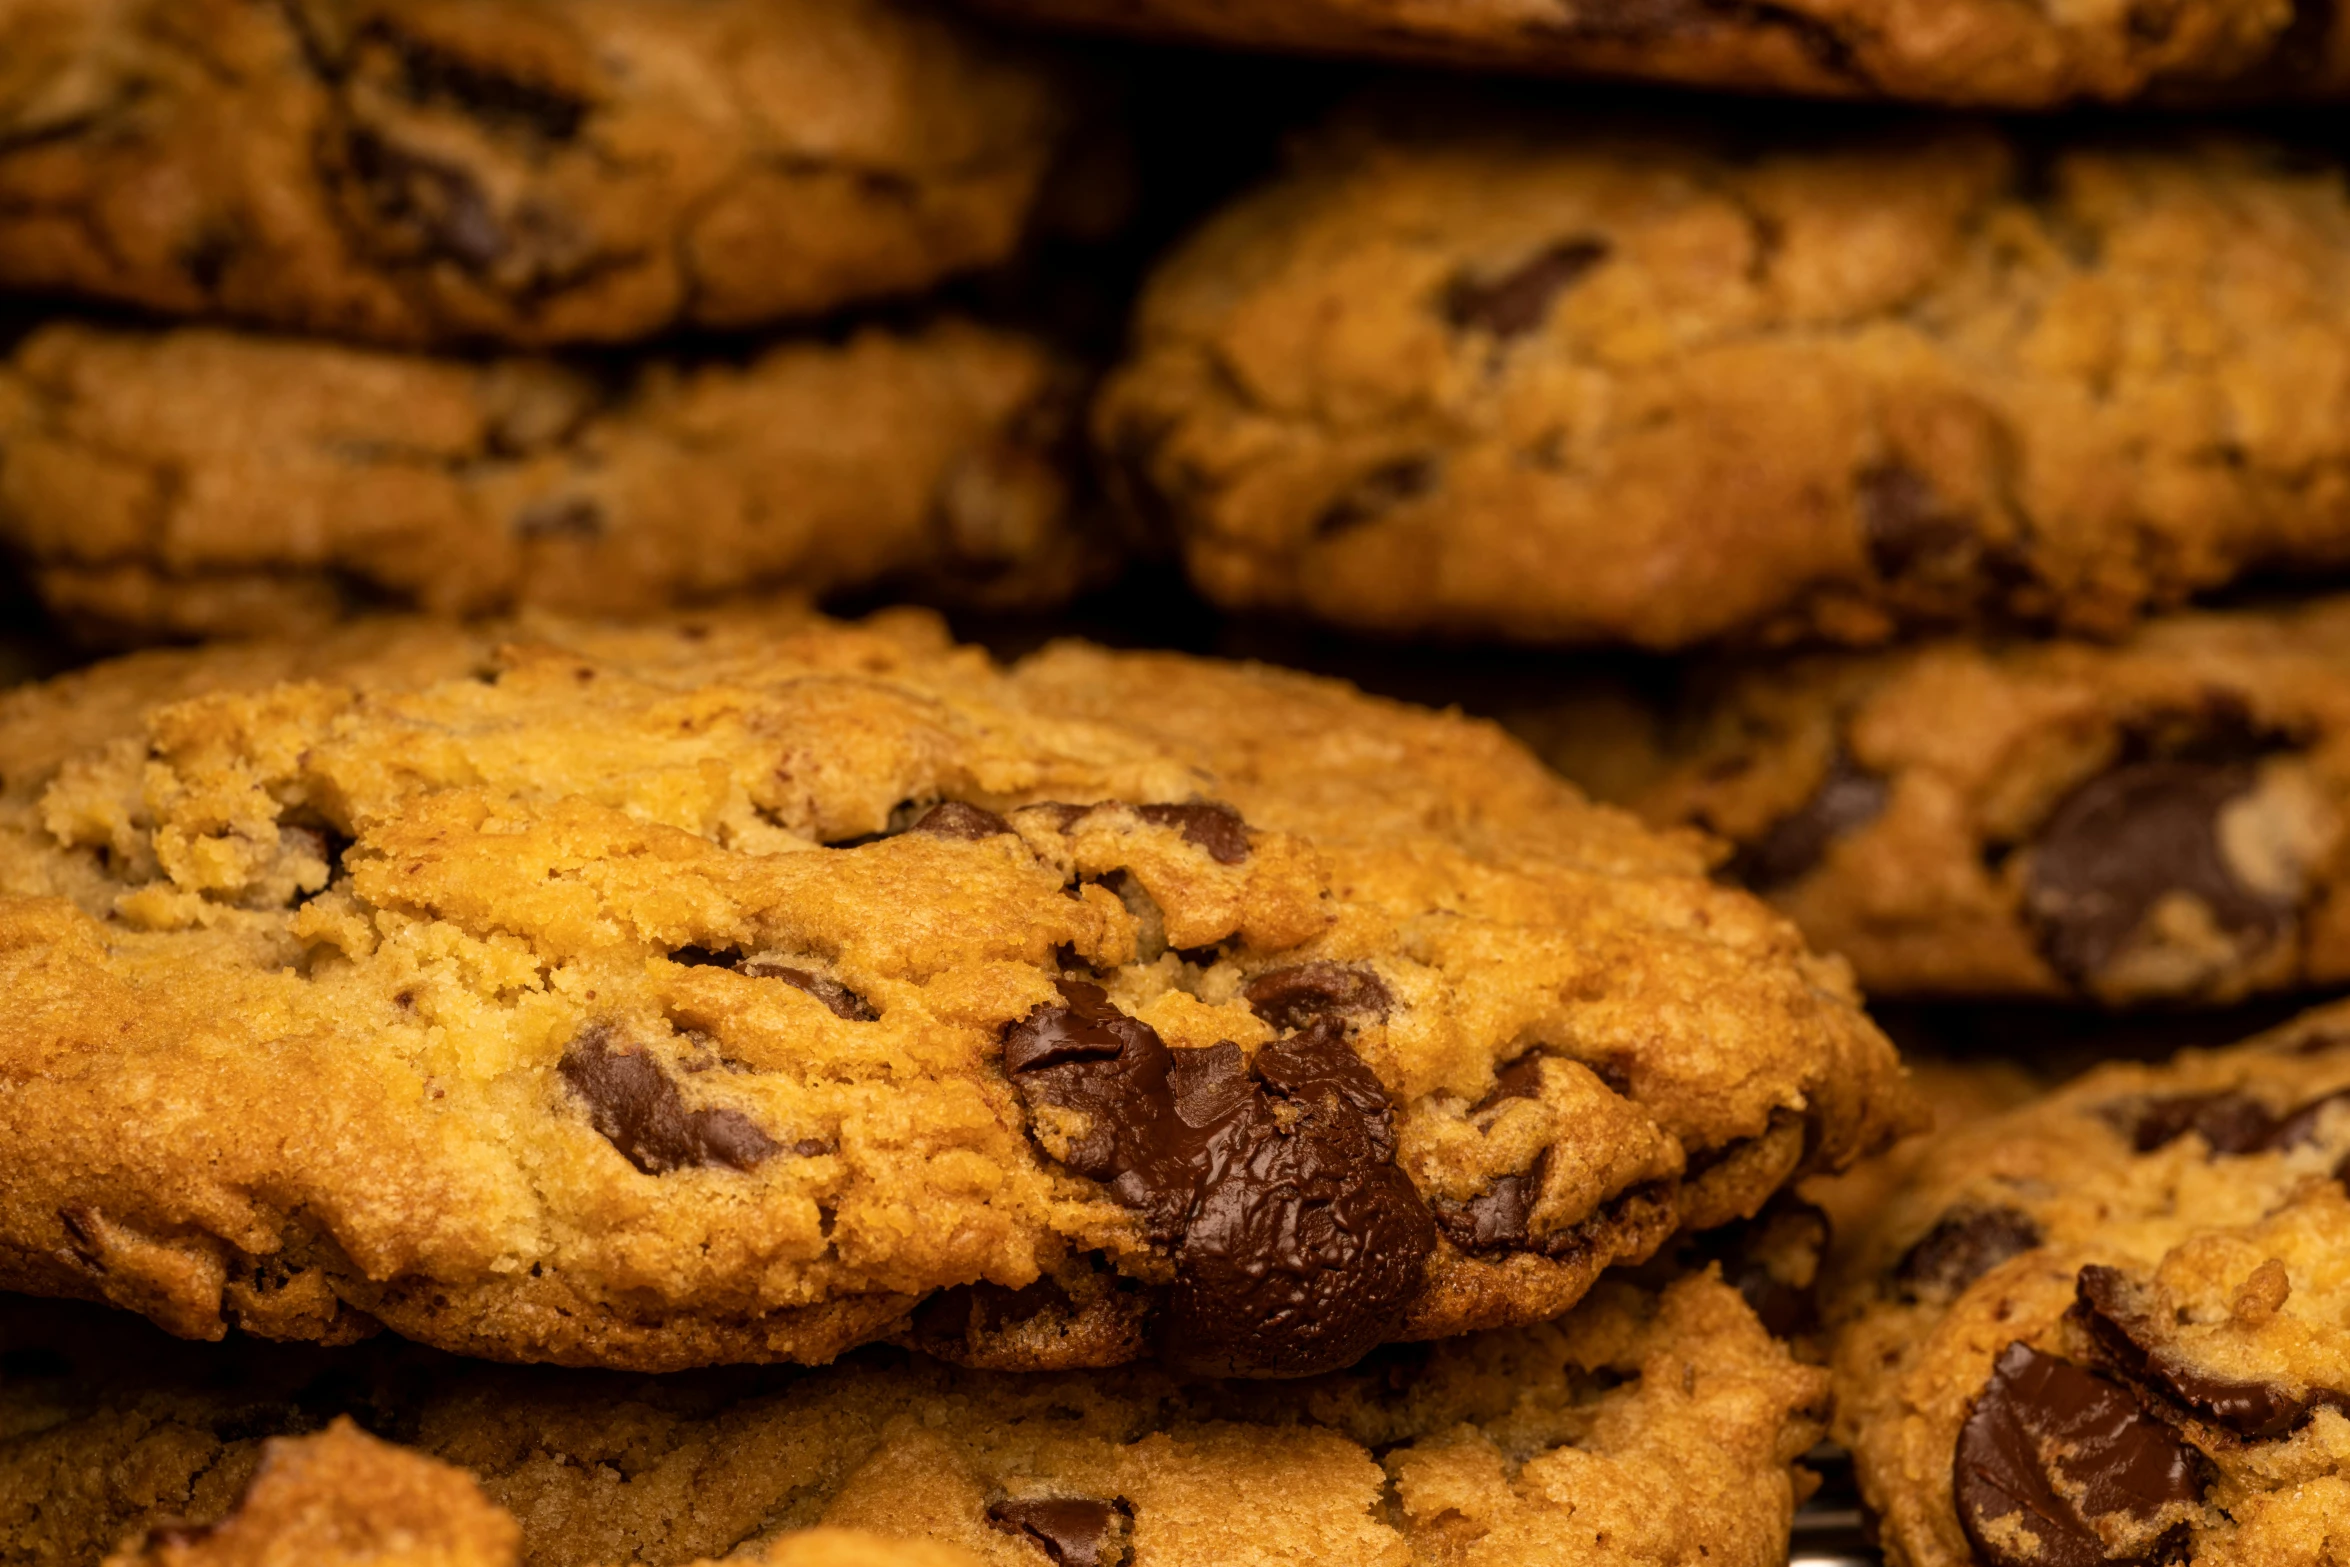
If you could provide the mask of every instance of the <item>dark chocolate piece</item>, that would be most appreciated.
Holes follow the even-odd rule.
[[[1962,1527],[1980,1562],[1990,1567],[2157,1567],[2178,1555],[2189,1525],[2184,1513],[2202,1500],[2202,1481],[2191,1449],[2115,1381],[2016,1341],[1999,1355],[1992,1378],[1975,1400],[1954,1447],[1954,1499]]]
[[[1587,235],[1559,240],[1504,274],[1483,280],[1465,275],[1454,278],[1444,290],[1441,313],[1457,329],[1484,331],[1505,342],[1529,334],[1542,325],[1560,295],[1608,257],[1612,246],[1603,238]]]
[[[1794,813],[1777,821],[1755,841],[1742,845],[1728,864],[1730,876],[1755,891],[1768,892],[1796,883],[1817,866],[1834,840],[1876,819],[1889,801],[1889,786],[1883,778],[1862,769],[1840,750],[1813,794]]]
[[[1238,864],[1247,859],[1249,848],[1246,825],[1238,811],[1222,802],[1200,801],[1180,804],[1146,804],[1135,807],[1138,817],[1150,824],[1176,828],[1187,841],[1204,850],[1219,863]]]
[[[1433,491],[1440,477],[1440,468],[1433,459],[1415,456],[1385,463],[1358,478],[1327,505],[1313,525],[1316,538],[1328,538],[1374,521],[1400,505]]]
[[[2040,1245],[2044,1236],[2030,1214],[2011,1207],[1965,1207],[1949,1211],[1903,1255],[1892,1274],[1900,1297],[1910,1300],[1951,1300],[1998,1265]]]
[[[1010,832],[1011,828],[1004,818],[989,810],[961,801],[943,801],[933,806],[914,822],[911,831],[961,841],[976,841]]]
[[[2299,1391],[2273,1383],[2216,1376],[2196,1369],[2162,1347],[2159,1316],[2149,1310],[2144,1289],[2119,1269],[2099,1265],[2084,1266],[2077,1278],[2074,1317],[2086,1327],[2100,1350],[2121,1371],[2181,1405],[2251,1441],[2270,1441],[2289,1436],[2325,1407],[2350,1414],[2350,1393],[2325,1388]]]
[[[1315,961],[1262,972],[1247,983],[1242,993],[1255,1015],[1280,1032],[1297,1031],[1322,1017],[1386,1017],[1392,1007],[1392,997],[1376,973],[1366,965]]]
[[[1865,542],[1872,566],[1880,577],[1892,579],[1911,574],[1921,566],[1957,553],[1973,542],[1975,531],[1968,517],[1946,508],[1926,477],[1900,462],[1889,462],[1866,469],[1855,478],[1855,489]]]
[[[839,1018],[851,1021],[868,1022],[877,1020],[879,1014],[857,993],[837,980],[770,958],[755,958],[741,965],[738,971],[749,978],[778,980],[815,997]]]
[[[643,1174],[659,1174],[682,1168],[722,1165],[746,1171],[777,1151],[779,1146],[743,1112],[725,1108],[687,1109],[675,1083],[650,1053],[638,1047],[615,1048],[610,1026],[597,1023],[579,1033],[558,1064],[558,1072],[569,1089],[585,1103],[594,1129]]]
[[[1119,1567],[1130,1558],[1123,1525],[1128,1508],[1123,1501],[1110,1502],[1087,1498],[1031,1498],[996,1502],[987,1509],[988,1522],[1000,1531],[1026,1538],[1037,1544],[1057,1567]]]

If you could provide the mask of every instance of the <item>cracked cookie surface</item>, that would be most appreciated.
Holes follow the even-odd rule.
[[[1940,642],[1883,654],[1814,656],[1704,684],[1669,722],[1658,775],[1626,801],[1656,824],[1703,826],[1730,841],[1729,872],[1788,912],[1820,946],[1848,957],[1871,993],[2079,997],[2115,1004],[2213,1000],[2341,983],[2350,963],[2350,599],[2325,598],[2286,608],[2181,615],[2148,623],[2121,642]]]
[[[1937,1134],[1847,1253],[1829,1288],[1839,1428],[1898,1567],[2032,1567],[2194,1561],[2200,1567],[2314,1567],[2339,1556],[2350,1511],[2350,1191],[2350,1007],[2334,1005],[2231,1049],[2185,1053],[2165,1065],[2103,1065],[2041,1100]]]
[[[823,312],[855,299],[909,293],[1012,252],[1066,126],[1059,89],[1034,62],[947,16],[895,0],[494,0],[197,0],[9,0],[0,7],[0,281],[13,288],[86,294],[174,314],[206,314],[397,345],[456,340],[528,344],[639,339],[669,328],[727,328]]]
[[[880,1336],[1006,1368],[1117,1363],[1151,1348],[1218,1373],[1303,1374],[1391,1341],[1543,1319],[1573,1303],[1607,1264],[1753,1212],[1786,1181],[1851,1162],[1909,1113],[1893,1050],[1857,1009],[1847,973],[1750,896],[1709,882],[1699,847],[1585,802],[1494,729],[1270,669],[1061,645],[1002,670],[910,611],[858,627],[746,611],[627,631],[551,621],[469,631],[415,622],[364,623],[321,640],[141,655],[0,698],[0,1153],[0,1276],[16,1288],[112,1300],[183,1334],[342,1339],[373,1324],[481,1355],[655,1369],[725,1361],[818,1360]]]
[[[0,1332],[18,1370],[0,1390],[0,1561],[78,1561],[163,1524],[263,1534],[238,1501],[275,1438],[273,1466],[325,1446],[471,1490],[473,1507],[520,1536],[519,1561],[537,1567],[628,1561],[661,1567],[703,1556],[753,1560],[812,1526],[861,1528],[1008,1567],[1195,1567],[1235,1561],[1482,1567],[1536,1561],[1586,1567],[1766,1567],[1784,1560],[1798,1479],[1792,1463],[1819,1434],[1826,1375],[1794,1361],[1717,1278],[1690,1275],[1650,1291],[1612,1280],[1558,1322],[1385,1350],[1355,1369],[1282,1386],[1180,1379],[1154,1369],[1015,1375],[958,1370],[905,1352],[866,1350],[817,1372],[697,1372],[669,1378],[471,1365],[389,1339],[344,1350],[175,1343],[118,1314],[21,1300],[0,1302]],[[131,1557],[209,1567],[210,1558]]]
[[[0,367],[0,530],[56,616],[108,642],[290,632],[327,625],[363,605],[472,615],[530,605],[581,613],[644,613],[760,587],[823,593],[889,584],[996,605],[1052,602],[1100,571],[1111,546],[1076,520],[1076,367],[1035,339],[949,317],[906,331],[867,328],[839,343],[780,341],[745,363],[640,361],[625,369],[540,359],[448,360],[203,329],[138,334],[61,323],[38,330]]]
[[[1275,180],[1236,201],[1163,263],[1141,303],[1131,349],[1095,409],[1097,442],[1136,508],[1164,515],[1208,596],[1234,608],[1289,609],[1375,631],[1675,648],[1715,638],[1873,643],[1918,628],[2010,620],[2114,634],[2140,615],[2259,567],[2320,567],[2350,559],[2350,317],[2350,200],[2339,165],[2217,139],[2095,143],[1958,125],[1848,123],[1842,138],[1719,136],[1699,125],[1483,112],[1455,101],[1376,98],[1336,117]]]
[[[1266,48],[1432,60],[1475,67],[1612,76],[1711,87],[2017,108],[2166,94],[2331,95],[2350,85],[2350,35],[2329,6],[2311,1],[2174,0],[2155,6],[2103,3],[2052,10],[1969,2],[1915,7],[1888,0],[1798,0],[1794,3],[1741,3],[1735,0],[1133,0],[983,0],[988,9],[1021,19]]]

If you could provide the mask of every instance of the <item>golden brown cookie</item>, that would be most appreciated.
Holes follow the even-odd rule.
[[[988,8],[1006,16],[1069,26],[1313,53],[1370,55],[1511,70],[1611,76],[1709,87],[2011,107],[2156,96],[2328,96],[2350,84],[2350,34],[2324,3],[2191,0],[2046,9],[1964,0],[1922,6],[1890,0],[1811,0],[1802,4],[1743,7],[1700,0],[984,0]]]
[[[8,0],[0,6],[0,283],[386,343],[474,341],[528,345],[637,339],[671,328],[737,328],[918,289],[1012,252],[1068,124],[1061,86],[1026,55],[917,0],[129,0]]]
[[[439,359],[205,329],[128,333],[60,323],[34,332],[0,368],[0,531],[55,614],[92,638],[119,641],[296,632],[374,606],[474,615],[529,605],[586,613],[644,613],[762,587],[821,593],[886,585],[991,605],[1050,603],[1102,572],[1112,549],[1101,528],[1080,526],[1075,433],[1079,371],[1037,339],[948,317],[910,330],[864,329],[839,342],[783,339],[744,362],[567,363],[540,359]]]
[[[2193,1560],[2200,1567],[2313,1567],[2339,1554],[2350,1512],[2350,1211],[2350,1007],[2333,1006],[2230,1050],[2185,1053],[2167,1064],[2102,1066],[2045,1098],[1938,1135],[1866,1231],[1830,1289],[1840,1436],[1849,1447],[1896,1567],[2067,1567]]]
[[[1253,1560],[1333,1567],[1767,1567],[1784,1559],[1801,1474],[1792,1464],[1821,1431],[1826,1374],[1794,1363],[1724,1284],[1692,1275],[1650,1291],[1612,1280],[1559,1322],[1380,1351],[1356,1369],[1285,1385],[1184,1380],[1153,1370],[1015,1375],[957,1370],[904,1352],[867,1350],[813,1373],[711,1371],[660,1378],[473,1364],[387,1339],[353,1349],[175,1343],[116,1313],[18,1300],[0,1302],[0,1331],[14,1372],[0,1387],[0,1562],[89,1561],[115,1539],[145,1540],[140,1567],[237,1567],[332,1519],[346,1536],[482,1540],[466,1560],[554,1567],[626,1561],[656,1567],[712,1556],[797,1567],[833,1532],[854,1527],[933,1551],[962,1551],[995,1567],[1208,1567]]]
[[[1570,1306],[1607,1264],[1752,1212],[1789,1179],[1846,1164],[1899,1128],[1908,1108],[1893,1050],[1858,1010],[1847,974],[1756,901],[1707,879],[1701,848],[1584,802],[1493,728],[1270,669],[1061,645],[1005,670],[908,613],[860,627],[745,612],[630,630],[546,621],[476,630],[374,622],[313,642],[141,656],[0,699],[0,1271],[11,1287],[114,1301],[185,1335],[344,1339],[372,1324],[490,1356],[646,1368],[826,1357],[881,1336],[994,1366],[1115,1364],[1151,1346],[1190,1369],[1290,1375],[1350,1362],[1378,1342],[1540,1320]]]
[[[2342,982],[2350,966],[2350,599],[2328,598],[2299,605],[2179,616],[2151,623],[2121,641],[1944,641],[1882,654],[1824,656],[1749,669],[1701,685],[1669,726],[1668,762],[1626,801],[1658,825],[1699,825],[1730,841],[1729,873],[1788,912],[1819,945],[1849,957],[1872,993],[2075,997],[2115,1004],[2161,1000],[2207,1001]]]
[[[1722,637],[1878,642],[1908,629],[1998,620],[2116,633],[2140,615],[2259,567],[2316,569],[2350,557],[2350,199],[2339,164],[2250,143],[2148,133],[2145,142],[1846,117],[1822,127],[1490,113],[1454,100],[1373,99],[1324,127],[1277,178],[1229,206],[1165,261],[1142,301],[1129,355],[1096,407],[1096,436],[1132,501],[1180,533],[1194,580],[1218,602],[1383,632],[1678,647]]]

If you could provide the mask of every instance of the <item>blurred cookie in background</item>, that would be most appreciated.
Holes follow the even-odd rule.
[[[947,276],[1008,258],[1074,125],[1072,78],[963,18],[913,0],[323,0],[283,6],[259,0],[0,0],[0,284],[397,345],[463,342],[532,346],[636,340],[673,328],[733,329],[925,289]]]
[[[1095,406],[1094,435],[1126,502],[1179,536],[1195,581],[1218,604],[1391,635],[1678,648],[1712,640],[1871,642],[1937,627],[2004,622],[2114,634],[2141,616],[2259,569],[2306,571],[2350,562],[2350,194],[2336,162],[2227,136],[1883,120],[1854,110],[1584,118],[1429,97],[1368,98],[1304,141],[1287,171],[1225,208],[1164,261],[1142,299],[1129,353]]]
[[[2118,641],[1944,640],[1882,653],[1814,656],[1700,675],[1680,704],[1617,740],[1571,696],[1521,725],[1557,765],[1660,825],[1696,825],[1728,841],[1725,873],[1786,909],[1819,945],[1846,955],[1872,995],[2060,998],[2118,1006],[2167,1001],[2211,1003],[2350,982],[2350,597],[2156,619]],[[1613,744],[1626,753],[1604,774],[1589,757]]]
[[[630,615],[756,589],[917,591],[993,606],[1050,604],[1110,570],[1117,547],[1086,507],[1076,433],[1082,369],[1039,338],[942,315],[923,323],[772,343],[738,357],[648,361],[448,360],[201,328],[154,332],[55,324],[35,330],[0,367],[0,532],[55,615],[92,640],[125,642],[313,629],[360,610],[405,606],[472,615],[527,606]]]
[[[1660,4],[1654,0],[1135,0],[982,0],[992,12],[1048,24],[1220,42],[1235,46],[1432,61],[1490,69],[1613,76],[1709,87],[2019,108],[2161,95],[2328,96],[2350,85],[2350,35],[2323,0],[2168,0],[2153,6],[2106,3],[2055,10],[1970,0],[1921,7],[1898,0],[1821,0],[1778,7]]]

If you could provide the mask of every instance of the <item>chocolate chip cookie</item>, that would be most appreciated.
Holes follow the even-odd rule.
[[[1918,8],[1874,0],[1749,7],[1697,0],[1254,0],[985,0],[1007,17],[1263,48],[1429,60],[1494,69],[1601,75],[1712,87],[2020,108],[2141,96],[2322,95],[2350,86],[2350,36],[2329,6],[2313,2],[2260,5],[2246,0],[2169,0],[2157,6],[2048,9],[1965,1]]]
[[[857,628],[743,611],[648,627],[363,625],[316,642],[145,655],[0,698],[0,1276],[9,1287],[114,1301],[185,1335],[345,1339],[376,1324],[485,1356],[659,1369],[723,1361],[818,1360],[878,1337],[1007,1368],[1118,1363],[1150,1348],[1191,1371],[1288,1376],[1350,1363],[1376,1344],[1543,1319],[1573,1303],[1607,1264],[1752,1212],[1788,1180],[1856,1158],[1908,1113],[1894,1052],[1858,1010],[1844,966],[1809,954],[1783,918],[1706,878],[1701,848],[1585,803],[1494,729],[1274,670],[1064,645],[1002,670],[909,611]]]
[[[1820,1433],[1827,1378],[1769,1338],[1732,1289],[1701,1273],[1650,1290],[1611,1280],[1558,1322],[1381,1351],[1357,1368],[1286,1385],[1189,1380],[1146,1367],[1100,1373],[1015,1375],[960,1370],[900,1351],[867,1349],[814,1373],[702,1372],[664,1378],[470,1364],[388,1339],[351,1349],[176,1343],[117,1313],[23,1301],[0,1307],[11,1371],[0,1403],[0,1561],[93,1560],[109,1543],[143,1535],[156,1563],[182,1561],[157,1541],[268,1535],[305,1468],[331,1457],[353,1472],[456,1492],[509,1542],[497,1561],[542,1566],[749,1557],[812,1526],[858,1528],[1009,1566],[1195,1567],[1248,1560],[1339,1564],[1764,1564],[1784,1559],[1799,1475],[1792,1463]],[[327,1506],[389,1487],[380,1479],[323,1486]]]
[[[439,359],[202,329],[140,334],[63,324],[36,331],[0,369],[0,529],[55,614],[95,640],[132,641],[293,631],[395,604],[468,615],[532,604],[591,613],[640,613],[762,586],[821,592],[878,585],[999,605],[1052,602],[1106,566],[1112,544],[1074,495],[1077,370],[1035,339],[949,317],[912,330],[865,329],[839,343],[783,340],[746,362],[638,363],[624,369],[532,359]]]
[[[920,288],[1013,251],[1068,124],[1066,94],[1036,61],[915,0],[311,0],[283,5],[257,0],[8,0],[0,6],[0,284],[402,345],[459,340],[526,345],[637,339],[668,328],[733,328]]]
[[[2350,1007],[2332,1006],[2229,1050],[2185,1053],[2165,1065],[2110,1064],[2027,1106],[1941,1134],[1870,1228],[1831,1289],[1839,1428],[1882,1525],[1890,1559],[1904,1567],[2014,1567],[2188,1561],[2220,1567],[2320,1562],[2339,1548],[2350,1505],[2350,1348],[2344,1328],[2350,1231]]]
[[[1941,641],[1885,654],[1827,655],[1751,669],[1702,685],[1666,727],[1669,764],[1631,802],[1655,823],[1700,825],[1729,840],[1728,872],[1787,911],[1820,945],[1848,956],[1872,993],[2083,997],[2107,1003],[2228,1000],[2250,993],[2340,983],[2350,971],[2350,599],[2328,598],[2293,606],[2179,616],[2150,623],[2118,643]]]
[[[2181,137],[2134,143],[1838,117],[1840,133],[1594,121],[1381,98],[1338,117],[1277,178],[1216,217],[1162,267],[1141,304],[1132,350],[1097,408],[1096,433],[1132,502],[1181,533],[1194,579],[1219,602],[1385,632],[1678,647],[1717,637],[1877,642],[1905,629],[2003,620],[2115,633],[2140,614],[2259,567],[2317,567],[2350,561],[2350,243],[2350,199],[2339,164],[2249,143]]]

